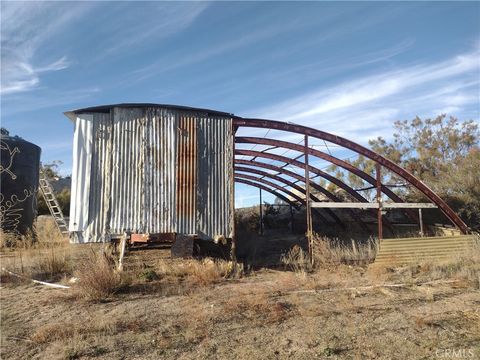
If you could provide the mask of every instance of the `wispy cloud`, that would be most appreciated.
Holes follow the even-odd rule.
[[[318,46],[323,42],[369,27],[376,23],[386,20],[397,11],[391,10],[386,11],[381,17],[373,16],[354,24],[344,22],[340,24],[342,17],[354,11],[346,7],[341,10],[323,17],[311,17],[291,18],[280,26],[268,18],[258,19],[265,21],[258,24],[245,24],[251,26],[251,30],[239,36],[236,32],[234,40],[230,39],[217,41],[206,39],[199,48],[190,47],[177,52],[171,57],[166,56],[136,70],[131,73],[132,77],[137,81],[143,80],[163,73],[200,63],[209,59],[257,44],[262,43],[267,44],[273,39],[304,31],[322,26],[326,29],[323,33],[308,37],[296,44],[291,44],[286,51],[284,47],[280,52],[271,52],[268,57],[277,58],[288,56],[297,51],[314,46]],[[262,62],[262,57],[253,57],[253,62]],[[329,29],[335,24],[335,31]],[[410,46],[402,43],[399,47]]]
[[[479,101],[480,71],[479,50],[477,46],[474,50],[437,63],[414,65],[395,70],[358,78],[336,85],[315,90],[289,100],[280,102],[264,108],[251,111],[246,115],[258,117],[270,118],[299,123],[343,135],[350,135],[363,143],[373,137],[386,134],[391,131],[391,124],[399,117],[409,117],[417,115],[434,116],[444,111],[457,111],[472,107],[476,108],[476,119],[480,117]]]
[[[39,60],[36,56],[39,49],[53,36],[58,33],[75,18],[80,16],[92,6],[88,5],[70,3],[64,4],[37,2],[1,2],[1,45],[2,49],[1,62],[1,95],[28,91],[36,88],[40,83],[41,74],[66,69],[69,65],[67,58],[63,55]]]
[[[81,21],[87,19],[88,14],[95,14],[89,21],[97,19],[95,31],[86,32],[80,40],[87,41],[91,53],[83,60],[83,64],[102,61],[112,56],[143,46],[153,41],[158,42],[186,28],[210,5],[206,2],[192,3],[149,3],[133,8],[131,3],[115,2],[102,3],[98,2],[1,2],[1,45],[2,49],[1,64],[1,94],[5,95],[30,91],[39,88],[43,75],[68,68],[74,64],[68,59],[62,46],[56,46],[52,52],[44,51],[43,47],[48,47],[52,40],[65,39],[64,35],[74,26],[81,28]],[[120,21],[111,21],[116,18]]]
[[[205,2],[154,2],[144,3],[136,8],[132,8],[131,3],[126,2],[124,3],[115,3],[115,7],[109,6],[108,11],[108,18],[117,17],[123,21],[115,22],[109,21],[107,19],[98,25],[100,32],[104,32],[107,36],[103,39],[98,39],[99,42],[103,43],[103,48],[101,52],[92,57],[95,62],[122,51],[130,51],[146,44],[151,45],[163,40],[187,28],[209,7],[209,3]]]
[[[2,109],[2,116],[10,116],[14,114],[18,114],[37,110],[62,106],[68,106],[75,107],[80,105],[93,96],[98,95],[101,89],[98,87],[86,87],[88,88],[83,88],[68,90],[52,90],[47,92],[35,93],[21,93],[13,94],[9,97],[8,104],[10,106],[4,106]]]

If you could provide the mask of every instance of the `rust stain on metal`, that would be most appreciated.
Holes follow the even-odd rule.
[[[177,174],[177,198],[176,207],[178,220],[184,223],[183,229],[185,229],[190,233],[195,233],[195,227],[196,202],[197,164],[197,138],[196,119],[192,117],[181,116],[178,129],[179,133],[178,145]]]

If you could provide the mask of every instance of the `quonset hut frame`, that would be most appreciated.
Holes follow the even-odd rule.
[[[242,183],[269,192],[297,209],[305,205],[307,216],[307,234],[311,240],[313,210],[321,222],[345,228],[347,219],[331,209],[344,208],[346,213],[366,231],[369,224],[378,225],[378,234],[381,239],[384,225],[392,230],[392,225],[382,217],[382,208],[402,208],[410,219],[422,225],[420,208],[437,207],[464,234],[470,230],[456,213],[436,194],[418,179],[394,163],[371,150],[347,139],[322,131],[300,125],[271,120],[238,117],[232,114],[210,110],[158,104],[115,104],[76,110],[65,113],[75,124],[74,149],[74,174],[72,184],[72,194],[77,194],[72,202],[69,231],[78,237],[78,242],[101,242],[113,240],[130,232],[133,237],[163,238],[164,234],[185,235],[210,240],[218,238],[234,239],[234,182]],[[333,144],[374,161],[376,165],[375,178],[346,161],[312,147],[308,142],[316,139]],[[387,182],[383,183],[381,173],[384,169],[419,190],[431,203],[407,203],[391,189]],[[368,184],[365,189],[354,189],[339,178],[313,165],[309,158],[333,164]],[[270,130],[303,136],[303,145],[267,137]],[[313,181],[316,177],[321,177],[345,192],[351,202],[345,202],[344,198]],[[236,132],[241,128],[263,129],[268,133],[263,137],[241,136]],[[376,202],[370,202],[361,192],[368,189],[376,190]],[[374,222],[360,215],[352,209],[364,209]],[[287,152],[295,152],[294,156],[286,157]]]
[[[377,209],[378,235],[379,239],[383,237],[383,223],[390,228],[389,223],[382,219],[382,209],[389,208],[404,208],[406,214],[412,221],[420,223],[421,233],[423,229],[421,211],[417,214],[413,209],[437,207],[464,235],[469,232],[468,227],[449,205],[425,184],[409,172],[383,156],[363,146],[345,138],[305,126],[273,120],[235,117],[233,121],[235,132],[240,128],[257,128],[269,130],[277,130],[304,135],[304,145],[263,137],[250,137],[236,136],[234,144],[248,144],[269,146],[262,151],[235,149],[235,182],[246,184],[270,192],[280,199],[293,205],[298,206],[292,199],[305,204],[307,209],[307,235],[311,240],[312,224],[310,208],[323,208],[338,224],[342,221],[332,214],[331,208],[346,208],[353,220],[362,223],[362,220],[350,209],[355,208],[363,208],[373,212]],[[337,178],[309,164],[309,157],[319,158],[339,167],[359,177],[370,184],[372,189],[377,189],[377,202],[371,203],[356,190]],[[308,146],[309,138],[327,141],[354,152],[374,161],[376,165],[376,178],[343,160]],[[381,173],[382,167],[394,173],[423,194],[432,203],[407,203],[395,193],[386,185],[381,183]],[[322,177],[345,191],[357,202],[354,203],[344,203],[334,194],[311,180],[310,173]],[[278,148],[301,152],[299,156],[290,158],[270,152]],[[277,185],[268,180],[274,180],[281,182],[305,195],[305,200],[283,187]],[[332,202],[322,203],[309,191],[312,187],[327,197]],[[305,171],[305,177],[284,168],[288,166],[295,166]],[[274,160],[285,164],[279,167],[256,159]],[[382,193],[392,201],[388,203],[382,203]],[[294,184],[283,177],[284,176],[296,179]],[[306,185],[304,189],[298,186],[296,182],[302,182]],[[251,160],[240,159],[240,156],[251,157]],[[277,173],[266,172],[266,169]],[[299,161],[303,157],[305,161]],[[322,215],[320,219],[325,219]]]

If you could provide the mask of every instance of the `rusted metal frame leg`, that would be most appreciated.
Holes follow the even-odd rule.
[[[260,200],[259,209],[259,221],[260,235],[263,236],[264,234],[263,214],[263,209],[262,194],[262,190],[260,187],[259,192],[259,202]]]
[[[423,221],[422,210],[420,207],[418,210],[419,223],[420,233],[421,238],[422,237],[424,237],[424,230]]]
[[[291,222],[290,230],[293,235],[294,231],[294,217],[293,208],[291,204],[289,205],[290,211],[290,224]]]
[[[379,163],[377,161],[376,166],[376,180],[377,196],[376,194],[378,204],[379,204],[377,215],[378,229],[378,239],[381,240],[383,239],[383,231],[382,210],[382,194],[381,173],[381,167]]]
[[[312,221],[311,210],[310,187],[309,163],[308,152],[308,137],[309,136],[305,135],[304,141],[305,171],[306,197],[306,209],[307,233],[308,249],[309,257],[311,265],[313,265],[313,238]]]

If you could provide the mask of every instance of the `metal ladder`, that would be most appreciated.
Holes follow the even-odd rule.
[[[52,186],[51,186],[43,169],[40,169],[39,186],[46,203],[55,221],[58,228],[63,235],[69,235],[68,226],[64,217],[60,206],[54,194]]]

